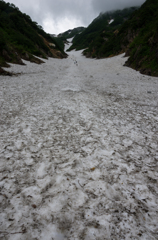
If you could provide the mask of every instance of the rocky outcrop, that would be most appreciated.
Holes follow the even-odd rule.
[[[25,65],[24,64],[22,60],[21,57],[17,52],[17,51],[13,49],[9,49],[8,51],[5,49],[4,48],[1,52],[1,55],[3,59],[7,62],[17,63],[21,65]]]
[[[154,34],[149,30],[148,31],[145,35],[145,38],[142,34],[142,40],[140,36],[134,38],[131,49],[130,47],[129,47],[126,53],[126,56],[129,56],[129,58],[125,64],[125,66],[131,67],[139,71],[140,71],[140,73],[151,76],[158,76],[158,33]],[[147,39],[146,40],[146,35],[147,35],[151,36]],[[140,42],[139,46],[138,43],[138,42]]]
[[[0,55],[3,59],[3,61],[0,65],[3,67],[9,67],[9,64],[7,63],[13,63],[21,65],[25,65],[22,59],[39,64],[43,63],[45,62],[38,58],[37,58],[31,54],[27,53],[28,52],[22,53],[18,53],[15,48],[14,50],[12,47],[12,49],[7,51],[8,50],[3,49],[0,53]]]
[[[56,48],[56,45],[51,43],[47,41],[44,37],[40,36],[43,40],[46,45],[49,49],[50,53],[51,53],[53,58],[58,58],[62,59],[67,57],[68,55],[67,54],[60,51],[58,51],[60,50]],[[49,54],[48,52],[48,56],[51,57]]]
[[[13,75],[13,74],[9,72],[6,71],[0,67],[0,75],[3,75],[8,76],[6,75],[11,76]]]
[[[22,54],[21,57],[23,59],[27,61],[33,62],[37,64],[40,64],[45,62],[40,59],[34,56],[33,55],[26,52],[27,53]]]
[[[46,58],[50,57],[62,59],[62,58],[66,58],[68,55],[63,53],[57,49],[54,49],[54,46],[48,44],[50,43],[45,39],[43,38],[46,45],[49,49],[49,50],[46,55],[41,48],[40,51],[43,52],[43,55],[40,55],[39,58],[35,56],[28,52],[22,52],[22,53],[16,49],[15,49],[12,47],[8,47],[7,49],[3,49],[0,51],[0,55],[3,60],[0,64],[1,67],[9,67],[9,64],[7,63],[12,63],[16,64],[25,65],[23,61],[23,59],[27,61],[34,62],[32,63],[40,64],[44,63],[44,60],[39,59],[42,58],[45,54]],[[5,71],[1,68],[0,75],[11,75]]]

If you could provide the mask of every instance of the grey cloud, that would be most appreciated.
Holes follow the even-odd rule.
[[[19,0],[10,0],[9,2],[13,3],[23,12],[31,16],[32,20],[37,21],[40,25],[44,25],[44,22],[48,22],[54,26],[54,31],[59,22],[63,22],[63,27],[65,31],[69,29],[68,24],[64,23],[64,19],[69,19],[69,24],[70,22],[72,27],[73,23],[78,23],[81,25],[86,26],[101,12],[117,9],[121,9],[125,7],[132,6],[140,5],[146,1],[144,0],[89,0],[77,0],[79,1],[73,0],[29,0],[25,1]]]
[[[138,6],[142,5],[145,1],[146,0],[109,0],[111,1],[107,0],[92,0],[92,5],[94,10],[95,8],[95,11],[99,12],[103,12],[113,10],[126,8],[127,7]]]
[[[51,16],[55,18],[54,19],[60,20],[60,18],[67,17],[73,17],[81,21],[85,24],[88,24],[89,16],[90,18],[93,14],[93,11],[91,3],[91,0],[87,1],[83,0],[76,1],[72,0],[59,0],[57,1],[47,0],[47,11],[45,12],[50,12],[48,13],[53,15]]]
[[[60,18],[69,17],[69,16],[74,17],[80,19],[84,22],[88,22],[89,16],[90,18],[93,14],[93,9],[91,4],[91,0],[86,1],[84,0],[74,1],[76,0],[44,0],[46,1],[40,0],[29,0],[25,1],[17,0],[10,0],[9,2],[13,3],[19,7],[21,11],[27,12],[27,14],[29,14],[34,18],[41,20],[49,15],[50,16],[55,20],[59,20]]]

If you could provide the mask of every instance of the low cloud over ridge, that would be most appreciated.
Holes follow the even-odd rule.
[[[32,19],[37,22],[43,27],[46,32],[58,34],[59,33],[75,27],[82,26],[86,26],[101,12],[119,9],[132,6],[138,6],[144,3],[146,1],[144,0],[89,0],[85,1],[85,0],[76,1],[72,0],[44,0],[46,1],[40,0],[33,0],[35,1],[29,0],[25,1],[17,0],[11,0],[8,2],[15,4],[23,12],[31,16]]]

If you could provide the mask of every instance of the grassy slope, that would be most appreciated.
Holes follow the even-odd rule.
[[[118,10],[113,12],[109,12],[102,14],[101,14],[80,34],[76,35],[73,41],[73,44],[69,50],[76,49],[76,50],[80,50],[86,48],[88,48],[87,52],[92,56],[92,54],[95,58],[96,54],[94,53],[98,52],[99,48],[104,44],[104,42],[108,40],[116,29],[123,23],[136,8],[127,8],[129,9]],[[114,19],[114,22],[110,24],[108,22],[112,19]]]
[[[138,13],[131,19],[131,23],[137,19],[137,23],[136,30],[135,28],[134,30],[132,25],[132,29],[137,35],[129,46],[127,53],[130,57],[125,66],[129,66],[141,71],[141,73],[150,74],[148,75],[158,76],[158,1],[156,0],[147,0]]]
[[[77,34],[82,32],[85,28],[83,27],[79,27],[69,30],[66,31],[60,34],[56,37],[53,37],[53,38],[64,51],[65,45],[65,44],[67,41],[67,39],[72,38]]]
[[[33,56],[34,55],[44,58],[51,57],[59,57],[61,58],[66,56],[66,55],[57,43],[51,38],[49,34],[45,33],[43,29],[35,22],[33,22],[29,16],[20,12],[20,10],[12,4],[5,2],[1,0],[0,3],[0,61],[0,66],[7,66],[6,62],[9,62],[22,64],[21,58],[39,63],[42,62]],[[48,44],[51,43],[57,44],[56,45],[55,49]]]
[[[78,27],[73,29],[68,30],[65,32],[58,35],[58,37],[63,37],[65,39],[71,38],[75,36],[77,34],[83,32],[83,30],[86,28],[82,27]]]
[[[129,58],[125,65],[133,68],[141,72],[149,75],[158,76],[158,0],[147,0],[142,6],[139,10],[135,11],[128,21],[127,21],[120,27],[119,31],[111,36],[108,41],[101,46],[96,57],[107,57],[119,54],[119,53],[126,52],[126,56],[129,56]],[[87,51],[84,51],[84,54],[87,55]]]

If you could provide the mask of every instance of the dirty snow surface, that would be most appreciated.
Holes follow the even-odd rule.
[[[80,52],[71,52],[67,59],[50,59],[41,65],[25,62],[27,66],[12,65],[9,71],[22,74],[11,77],[0,76],[0,104],[1,110],[0,125],[1,129],[0,134],[0,202],[1,206],[0,219],[0,240],[93,240],[122,240],[134,239],[149,240],[158,239],[158,134],[157,130],[158,122],[158,78],[144,76],[133,70],[123,66],[126,59],[121,55],[113,58],[98,60],[84,58]]]

